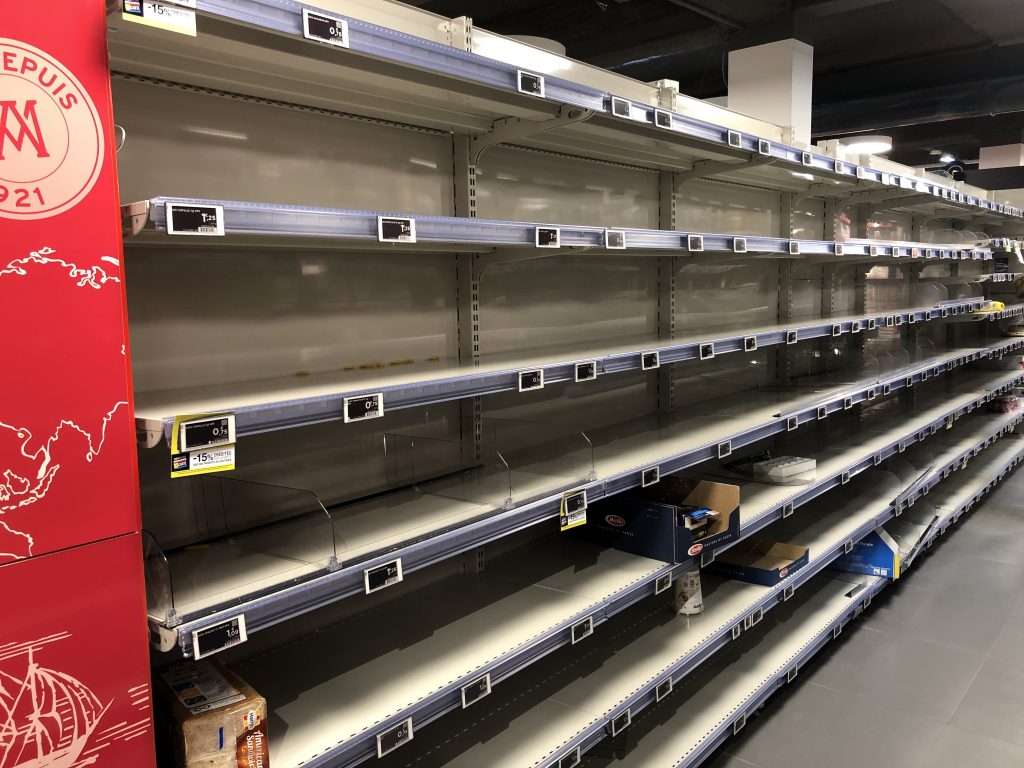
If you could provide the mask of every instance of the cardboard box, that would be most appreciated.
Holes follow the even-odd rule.
[[[715,571],[728,577],[766,586],[773,586],[806,565],[809,559],[809,549],[802,546],[759,539],[747,541],[719,555],[710,567]]]
[[[683,563],[705,551],[737,539],[739,534],[740,499],[738,486],[716,482],[671,476],[666,476],[655,484],[632,494],[616,496],[593,505],[591,520],[577,530],[577,535],[590,541],[631,553],[671,563]],[[714,513],[701,520],[695,520],[694,513],[706,508]]]
[[[266,700],[242,679],[222,666],[206,661],[176,663],[160,674],[157,687],[162,704],[162,726],[169,736],[174,768],[270,768]]]

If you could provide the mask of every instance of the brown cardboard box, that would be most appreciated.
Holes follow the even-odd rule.
[[[163,707],[164,727],[170,730],[175,768],[270,768],[266,700],[242,679],[222,666],[206,661],[176,663],[161,673],[156,687]]]

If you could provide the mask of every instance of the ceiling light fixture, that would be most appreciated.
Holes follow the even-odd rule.
[[[891,136],[881,135],[859,135],[839,140],[845,147],[848,153],[857,154],[882,154],[891,151],[893,147]]]
[[[955,156],[948,152],[945,152],[940,155],[939,162],[946,163],[950,163],[956,160]]]

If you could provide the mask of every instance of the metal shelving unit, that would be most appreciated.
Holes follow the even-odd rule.
[[[166,616],[150,616],[153,628],[190,655],[194,633],[243,615],[250,633],[366,590],[366,573],[399,560],[403,573],[410,573],[533,524],[558,516],[564,493],[586,490],[588,504],[640,486],[642,470],[657,466],[664,475],[729,455],[732,451],[888,395],[943,374],[988,354],[986,350],[959,350],[889,374],[810,396],[800,391],[786,399],[773,396],[757,409],[748,401],[733,415],[723,412],[710,427],[703,417],[681,422],[668,431],[659,428],[635,433],[628,439],[590,446],[593,477],[583,476],[567,485],[557,471],[538,475],[542,482],[524,501],[509,509],[503,492],[494,497],[494,476],[480,478],[481,493],[462,496],[491,503],[459,503],[439,490],[428,507],[418,491],[397,505],[392,497],[364,504],[358,519],[366,521],[363,543],[354,535],[360,528],[337,531],[349,547],[340,560],[296,574],[293,563],[316,563],[327,545],[321,538],[310,541],[308,530],[323,531],[320,517],[295,522],[304,536],[289,532],[285,539],[298,542],[300,549],[287,552],[283,580],[274,586],[275,564],[247,558],[228,562],[231,552],[224,548],[189,549],[166,558],[171,592],[176,581],[199,585],[200,591],[185,603],[180,597]],[[980,388],[969,382],[963,402],[954,401],[929,427],[969,412],[1024,379],[1021,374],[998,372]],[[891,441],[871,455],[888,454],[923,436],[923,426],[920,432]],[[383,512],[396,532],[383,535],[378,521]],[[783,513],[788,500],[761,515],[762,521]],[[842,473],[822,481],[824,489],[842,481]],[[281,529],[272,529],[268,534],[274,541],[281,537]],[[212,557],[218,564],[212,571],[204,566]],[[402,529],[401,507],[409,521]],[[562,454],[551,459],[565,461]]]
[[[452,89],[484,103],[468,110],[462,129],[471,132],[473,123],[484,129],[477,139],[477,155],[495,142],[547,137],[544,147],[610,160],[635,162],[637,153],[625,151],[630,141],[662,142],[676,152],[655,151],[655,164],[671,167],[672,160],[661,157],[685,151],[707,166],[675,161],[676,166],[708,176],[728,177],[730,171],[768,170],[780,163],[785,170],[773,175],[774,184],[792,183],[791,167],[814,177],[813,194],[845,196],[857,202],[885,201],[890,208],[923,206],[996,218],[1021,218],[1020,209],[984,197],[982,191],[920,177],[909,168],[901,174],[835,158],[821,152],[792,146],[766,136],[709,122],[629,94],[637,91],[633,82],[621,78],[622,92],[615,93],[615,78],[595,76],[606,88],[543,73],[472,52],[472,27],[463,20],[447,21],[445,43],[417,36],[416,31],[429,34],[426,24],[411,34],[290,0],[209,0],[200,7],[201,19],[211,22],[197,39],[173,46],[181,75],[209,82],[212,76],[197,65],[202,58],[226,50],[241,58],[253,57],[253,74],[275,75],[275,58],[301,57],[310,70],[346,67],[357,73],[404,83],[399,89],[411,103],[391,107],[409,120],[417,105],[422,105],[418,121],[451,126],[460,116],[432,117],[422,90]],[[347,27],[346,45],[317,38],[303,25],[306,10]],[[114,68],[127,61],[144,70],[153,45],[136,48],[114,44]],[[253,31],[267,36],[253,41]],[[514,120],[493,124],[506,116]]]
[[[719,659],[777,611],[791,600],[799,601],[802,590],[857,541],[907,510],[937,486],[940,495],[949,473],[962,466],[964,456],[994,452],[998,459],[978,461],[979,473],[993,481],[1024,453],[1012,431],[1021,420],[1019,415],[991,415],[988,429],[959,427],[936,438],[937,452],[929,454],[930,443],[905,458],[921,471],[898,478],[878,468],[852,482],[839,503],[819,504],[814,511],[791,519],[782,539],[809,547],[810,563],[773,587],[705,577],[705,613],[694,617],[677,616],[669,621],[652,620],[651,613],[631,627],[595,639],[602,645],[592,670],[567,676],[565,684],[543,685],[566,660],[555,656],[514,683],[522,689],[540,688],[514,712],[510,724],[479,744],[466,720],[479,724],[494,716],[487,704],[477,713],[468,712],[448,730],[443,724],[421,736],[421,743],[410,751],[437,756],[450,766],[492,765],[496,768],[556,766],[568,756],[581,756],[609,735],[612,721],[636,720],[640,713],[679,689],[686,689],[700,667],[699,681],[728,665]],[[756,709],[763,697],[748,705],[749,694],[739,697],[728,691],[732,715],[698,739],[682,742],[693,748],[680,755],[680,765],[696,765],[732,732],[733,721],[743,725],[743,715]],[[755,652],[760,659],[769,659],[787,644],[769,640],[770,634],[758,639]],[[632,754],[648,756],[649,743],[643,738],[627,759],[634,765]],[[508,708],[506,699],[499,699],[492,708]],[[396,755],[395,766],[413,757]],[[970,494],[950,493],[967,498],[977,490],[972,484]]]
[[[537,67],[537,49],[388,0],[345,0],[345,14],[290,0],[200,0],[197,37],[175,35],[110,16],[113,86],[125,139],[120,156],[123,228],[152,637],[157,648],[195,657],[201,637],[238,625],[253,642],[218,649],[270,703],[272,763],[287,768],[341,768],[364,763],[571,768],[596,744],[678,689],[702,691],[681,708],[686,725],[644,742],[624,759],[695,765],[886,584],[821,573],[876,527],[937,507],[908,563],[1022,457],[1015,440],[987,448],[1018,428],[1021,414],[985,414],[989,401],[1024,384],[1024,372],[1004,358],[1024,350],[1024,338],[994,338],[1024,306],[990,312],[990,299],[1019,275],[998,270],[1024,213],[987,192],[868,156],[834,157],[832,146],[794,146],[787,130],[551,54]],[[660,597],[683,572],[710,564],[731,543],[702,549],[700,562],[668,563],[603,549],[554,532],[571,499],[585,507],[644,486],[654,470],[740,484],[740,539],[771,534],[809,547],[809,564],[770,588],[705,575],[705,614],[667,617]],[[203,415],[230,416],[239,451],[235,474],[181,480],[177,422]],[[755,454],[786,449],[817,459],[817,474],[804,485],[763,486],[735,469]],[[782,616],[788,637],[762,630]],[[373,399],[362,418],[347,409]]]

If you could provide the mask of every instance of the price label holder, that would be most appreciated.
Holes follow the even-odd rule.
[[[623,731],[631,725],[631,713],[630,709],[626,709],[626,710],[610,721],[610,733],[613,738],[617,736]]]
[[[588,617],[572,626],[571,631],[571,644],[574,645],[593,634],[593,617]]]
[[[517,70],[517,87],[519,92],[533,96],[545,98],[545,81],[543,76],[538,75],[521,70]]]
[[[747,253],[747,239],[744,237],[737,237],[733,239],[733,253]]]
[[[167,203],[165,207],[166,219],[166,230],[169,235],[190,236],[224,236],[224,210],[222,205],[208,205],[173,203]]]
[[[410,218],[378,216],[378,242],[417,243],[415,219]]]
[[[383,393],[374,393],[343,398],[343,415],[344,423],[356,422],[383,417],[384,413]]]
[[[626,249],[625,231],[621,230],[605,229],[604,236],[605,248],[611,250],[619,250]]]
[[[687,236],[687,250],[694,252],[704,252],[704,244],[703,235],[698,235],[692,234]]]
[[[587,497],[586,488],[576,491],[567,492],[562,495],[560,506],[560,530],[565,531],[583,525],[587,522]]]
[[[597,362],[594,360],[577,362],[575,366],[574,381],[577,383],[595,380],[597,377]]]
[[[657,465],[643,470],[641,474],[641,487],[644,488],[657,484],[660,480],[660,469]]]
[[[641,355],[642,370],[652,370],[660,367],[660,353],[657,351],[643,352]]]
[[[235,469],[236,451],[235,414],[202,414],[198,415],[182,415],[175,418],[171,434],[171,479],[231,470]]]
[[[518,376],[518,391],[521,392],[544,389],[544,374],[543,369],[537,369],[528,371],[521,371]]]
[[[365,594],[371,594],[403,581],[403,574],[401,558],[397,558],[393,561],[372,568],[364,569],[364,582]]]
[[[668,129],[672,129],[672,117],[670,112],[656,108],[653,113],[652,119],[655,125],[660,128]]]
[[[656,702],[659,702],[667,696],[673,691],[673,685],[672,678],[668,677],[656,686],[655,695]]]
[[[551,227],[537,227],[535,230],[535,247],[540,248],[560,248],[560,229]]]
[[[377,735],[377,757],[381,758],[412,740],[414,735],[412,718],[409,717],[393,727]]]
[[[655,595],[663,593],[672,587],[672,573],[667,573],[655,579],[654,593]]]
[[[322,42],[338,47],[346,48],[350,47],[348,22],[344,19],[307,8],[303,8],[303,34],[306,39]]]
[[[800,243],[797,241],[790,241],[788,246],[789,254],[792,255],[800,255]]]
[[[462,708],[465,709],[485,697],[491,694],[491,683],[490,674],[488,673],[467,684],[461,688],[461,692]]]
[[[214,654],[226,649],[246,642],[247,638],[246,627],[244,615],[239,615],[216,625],[192,631],[192,641],[193,657],[198,660]]]
[[[196,37],[196,0],[122,0],[122,19],[147,26],[192,37]]]

